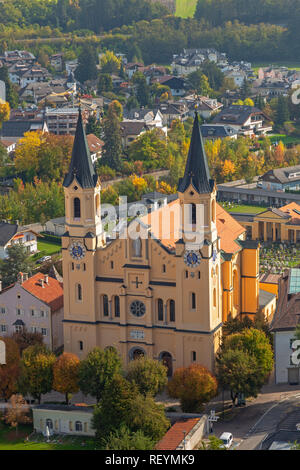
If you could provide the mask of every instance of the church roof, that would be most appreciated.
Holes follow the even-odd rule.
[[[73,146],[72,155],[71,161],[68,173],[65,177],[63,184],[65,187],[69,187],[72,183],[75,177],[78,182],[82,188],[91,188],[95,187],[97,183],[98,177],[92,162],[90,153],[84,128],[82,120],[81,110],[79,110],[79,113],[76,130]]]
[[[180,206],[179,199],[178,199],[155,211],[149,213],[143,217],[141,217],[141,221],[148,226],[154,238],[158,240],[163,247],[172,252],[175,252],[176,243],[180,240],[181,236],[180,229]],[[241,247],[236,240],[245,232],[245,228],[238,223],[229,213],[218,204],[216,204],[216,222],[218,235],[220,239],[220,247],[223,252],[231,254],[240,251]],[[169,210],[173,211],[174,216],[168,214]],[[165,222],[170,220],[170,224]]]
[[[178,191],[184,193],[191,184],[199,194],[208,193],[212,192],[214,185],[214,180],[210,179],[210,174],[201,133],[197,113],[195,113],[195,116],[190,146],[186,165],[184,177],[179,180]]]

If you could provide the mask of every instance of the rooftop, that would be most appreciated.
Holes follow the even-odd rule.
[[[62,284],[55,279],[49,276],[46,284],[45,279],[45,275],[39,272],[22,283],[22,287],[27,291],[46,304],[50,307],[53,312],[59,309],[63,306],[63,288]],[[43,280],[43,283],[40,281]]]

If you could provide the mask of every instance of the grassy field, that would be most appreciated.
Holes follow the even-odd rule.
[[[255,72],[257,73],[259,68],[264,67],[268,67],[271,65],[276,67],[280,67],[282,66],[286,67],[291,70],[300,70],[300,62],[298,61],[291,62],[287,61],[280,62],[279,60],[279,62],[259,63],[252,63],[252,67]]]
[[[262,212],[267,209],[261,206],[243,205],[239,205],[234,203],[230,204],[225,202],[225,203],[220,202],[220,205],[227,211],[231,213],[255,214],[257,214]]]
[[[38,249],[40,252],[44,252],[42,256],[56,254],[54,253],[59,253],[61,250],[61,246],[57,244],[49,242],[50,241],[38,241]]]
[[[184,18],[193,17],[196,7],[197,4],[197,0],[176,0],[176,11],[175,15]]]
[[[19,426],[18,436],[17,438],[15,429],[10,428],[10,427],[0,423],[0,451],[3,450],[94,450],[96,447],[95,442],[93,438],[89,438],[73,436],[58,436],[56,438],[51,438],[52,442],[47,443],[42,435],[37,436],[34,441],[27,441],[26,438],[32,433],[32,426]]]
[[[300,138],[298,137],[289,136],[282,134],[274,134],[270,136],[270,139],[272,143],[282,141],[284,145],[293,144],[300,144]]]

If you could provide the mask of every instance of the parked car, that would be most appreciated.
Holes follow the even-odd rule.
[[[222,447],[229,449],[231,446],[233,442],[233,435],[231,433],[227,432],[223,432],[221,436],[220,435],[220,439],[223,443]]]
[[[51,260],[51,256],[47,255],[48,256],[44,256],[37,260],[36,264],[45,263],[43,262],[49,261]]]

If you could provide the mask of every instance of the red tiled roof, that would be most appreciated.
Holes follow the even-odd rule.
[[[186,419],[178,421],[171,427],[165,435],[158,443],[155,449],[158,450],[175,450],[184,439],[184,430],[186,437],[190,431],[194,428],[201,418],[189,418],[191,419]]]
[[[179,238],[179,214],[176,210],[179,203],[179,198],[162,208],[152,212],[141,218],[142,222],[151,226],[151,231],[158,240],[169,249],[175,249],[175,245]],[[245,228],[238,223],[229,213],[218,204],[216,204],[216,222],[218,235],[220,238],[221,246],[221,250],[228,253],[235,253],[240,250],[240,247],[235,240],[245,232]],[[171,218],[171,228],[165,222],[169,218],[165,215],[170,208],[175,209],[173,218]]]
[[[40,281],[42,279],[44,280],[44,274],[38,273],[27,280],[23,282],[22,287],[37,298],[49,306],[53,312],[59,309],[63,306],[63,285],[55,279],[49,276],[47,285],[44,281],[44,286],[43,288]]]

